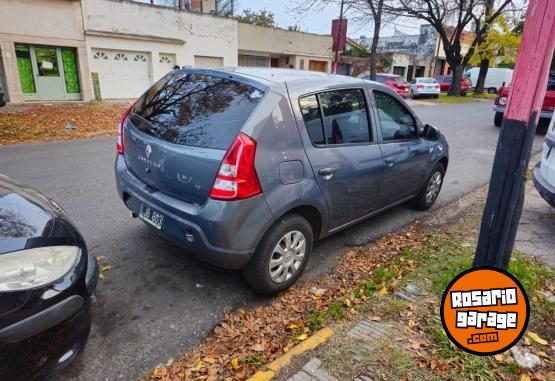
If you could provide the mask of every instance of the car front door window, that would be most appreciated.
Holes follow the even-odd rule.
[[[379,91],[375,91],[374,96],[379,117],[383,141],[386,142],[391,141],[417,139],[416,126],[414,119],[410,113],[400,102],[390,95]]]

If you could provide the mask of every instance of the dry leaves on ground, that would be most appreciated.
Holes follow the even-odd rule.
[[[359,283],[369,277],[376,268],[382,266],[398,253],[406,248],[418,246],[420,242],[411,235],[391,234],[381,239],[369,248],[349,251],[342,259],[334,271],[320,279],[316,284],[298,284],[266,305],[247,312],[241,310],[234,312],[226,312],[224,319],[200,345],[180,358],[169,367],[161,367],[153,370],[150,377],[155,379],[170,380],[188,379],[203,380],[241,380],[245,379],[264,364],[286,352],[295,344],[306,339],[311,333],[308,327],[307,316],[310,310],[323,310],[330,304],[344,299],[347,306],[357,302],[348,299]],[[326,290],[325,293],[314,293],[318,289]]]
[[[84,138],[103,136],[114,136],[117,132],[116,126],[118,118],[126,108],[128,104],[90,103],[61,103],[59,104],[32,104],[23,106],[20,111],[0,113],[0,144],[16,144],[21,143]],[[77,128],[65,128],[72,125]]]

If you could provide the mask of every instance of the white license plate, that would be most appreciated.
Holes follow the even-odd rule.
[[[147,206],[143,205],[141,205],[139,216],[141,219],[158,229],[161,229],[164,219],[164,215]]]

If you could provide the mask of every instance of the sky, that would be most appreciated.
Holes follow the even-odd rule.
[[[279,27],[285,28],[299,23],[302,31],[320,34],[331,34],[331,20],[339,17],[340,11],[339,4],[335,4],[329,5],[321,10],[313,10],[303,14],[299,14],[293,10],[299,0],[236,0],[236,14],[240,13],[245,9],[249,8],[255,10],[260,10],[265,9],[273,12]],[[408,22],[402,23],[398,21],[395,25],[387,25],[382,29],[381,36],[393,35],[395,26],[404,33],[417,34],[419,27],[414,28],[415,20],[410,20],[414,26],[407,26]],[[354,38],[359,38],[361,35],[372,36],[373,32],[373,26],[370,22],[364,25],[356,25],[351,21],[348,28],[348,36]],[[345,17],[349,18],[350,14],[348,10]]]

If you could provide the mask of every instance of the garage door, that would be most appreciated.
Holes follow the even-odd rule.
[[[149,88],[152,83],[150,76],[150,58],[148,54],[143,52],[123,51],[93,49],[93,63],[92,71],[98,73],[102,97],[105,99],[112,99],[117,98],[132,99],[138,97]]]
[[[239,55],[238,58],[238,63],[240,67],[269,67],[270,65],[270,58],[268,57],[263,56],[243,55]]]
[[[327,62],[325,61],[321,61],[309,60],[309,69],[310,71],[327,72]]]

